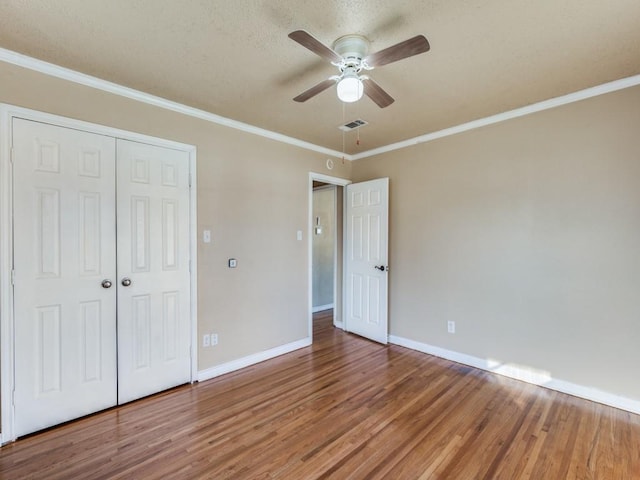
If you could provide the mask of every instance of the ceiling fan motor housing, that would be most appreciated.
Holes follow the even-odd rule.
[[[342,71],[353,68],[358,73],[364,66],[362,61],[367,55],[369,48],[369,41],[364,37],[360,35],[346,35],[337,39],[334,43],[332,49],[342,57],[342,61],[335,64]]]

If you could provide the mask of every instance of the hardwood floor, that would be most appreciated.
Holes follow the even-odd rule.
[[[20,440],[0,449],[0,478],[5,479],[285,479],[301,480],[314,479],[640,479],[640,416],[509,379],[395,346],[382,346],[332,328],[329,313],[316,314],[314,346],[202,383],[183,387],[76,421]]]

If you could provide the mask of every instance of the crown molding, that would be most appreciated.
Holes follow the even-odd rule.
[[[632,76],[575,92],[448,128],[352,155],[344,153],[251,125],[165,99],[72,70],[5,49],[0,48],[0,61],[12,64],[48,75],[159,107],[224,126],[330,156],[351,161],[362,159],[428,142],[449,136],[528,115],[597,96],[640,85],[640,75]]]
[[[271,139],[276,141],[334,157],[351,161],[351,156],[338,151],[317,145],[298,139],[264,129],[182,104],[98,78],[5,49],[0,48],[0,61],[8,63],[51,76],[138,101],[217,124]]]
[[[431,141],[475,129],[524,116],[590,98],[635,86],[640,85],[640,75],[635,75],[572,93],[501,113],[416,137],[404,141],[391,144],[350,156],[352,160],[358,160]]]

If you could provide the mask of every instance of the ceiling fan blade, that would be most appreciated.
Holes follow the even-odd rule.
[[[362,78],[363,85],[363,89],[364,93],[376,103],[380,108],[384,108],[390,105],[394,102],[394,99],[374,81],[369,78]]]
[[[409,39],[387,48],[367,56],[364,60],[369,67],[378,67],[426,52],[431,48],[426,38],[422,35],[418,35]]]
[[[293,100],[297,102],[304,102],[322,92],[336,83],[336,79],[330,78],[319,83],[295,97]]]
[[[298,30],[290,33],[288,36],[293,40],[321,57],[333,62],[339,63],[343,58],[335,52],[333,50],[322,43],[307,32],[303,30]]]

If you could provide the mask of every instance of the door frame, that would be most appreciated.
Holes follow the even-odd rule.
[[[13,255],[12,201],[13,197],[12,170],[12,118],[19,118],[88,132],[183,151],[189,153],[190,185],[190,270],[191,284],[190,301],[191,317],[190,321],[191,357],[191,382],[197,381],[197,211],[196,146],[78,120],[6,104],[0,104],[0,407],[1,411],[0,426],[0,445],[15,440],[13,395],[14,387],[14,311],[12,281]]]
[[[308,338],[313,342],[313,244],[313,238],[312,234],[313,228],[313,182],[317,181],[341,187],[345,187],[353,182],[344,178],[330,176],[323,174],[313,172],[309,172],[308,185],[308,225],[307,229],[308,245]],[[335,319],[335,307],[339,294],[342,299],[344,296],[344,282],[343,280],[342,291],[338,293],[337,270],[338,261],[341,261],[343,265],[343,278],[344,276],[344,259],[338,259],[336,254],[334,257],[334,321]],[[343,328],[344,322],[338,322],[340,328]],[[341,207],[337,205],[337,199],[335,205],[336,210]],[[344,311],[344,302],[340,301],[342,308]],[[342,239],[337,239],[336,244],[340,241]],[[342,318],[344,318],[342,311],[341,313]],[[344,214],[343,216],[343,226],[344,224]],[[344,213],[344,204],[342,207]]]

